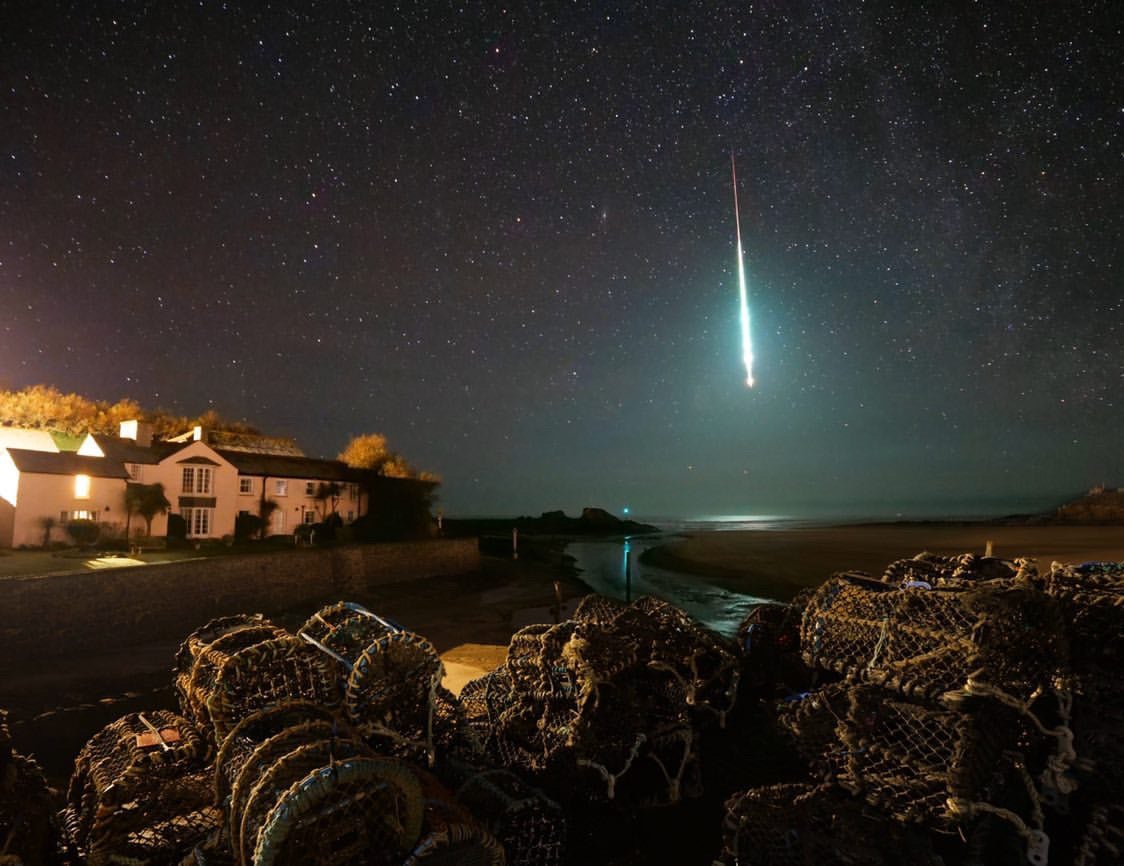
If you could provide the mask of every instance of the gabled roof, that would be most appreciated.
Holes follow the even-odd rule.
[[[247,475],[314,480],[349,482],[355,481],[358,474],[341,461],[276,455],[216,449],[221,456],[236,467],[240,474]]]
[[[14,448],[7,448],[8,453],[19,471],[23,473],[62,475],[88,475],[96,477],[129,479],[129,476],[120,462],[108,458],[82,456],[72,452],[56,453]]]
[[[157,464],[163,459],[184,446],[157,442],[146,448],[139,445],[133,440],[109,436],[92,434],[92,437],[107,459],[111,459],[123,463],[146,464]]]

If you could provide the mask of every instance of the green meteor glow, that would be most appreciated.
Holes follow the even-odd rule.
[[[736,167],[733,151],[731,154],[731,161],[736,230],[737,234],[737,256],[740,309],[739,313],[741,330],[743,363],[746,371],[746,386],[752,388],[755,383],[753,371],[754,358],[750,325],[750,317],[743,251],[740,228],[740,219],[737,190]]]

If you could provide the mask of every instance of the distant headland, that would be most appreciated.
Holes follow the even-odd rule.
[[[569,517],[561,510],[543,512],[539,517],[522,516],[513,518],[448,518],[443,521],[442,531],[446,536],[489,535],[505,535],[516,529],[521,534],[543,536],[612,536],[657,533],[660,529],[651,525],[620,518],[601,508],[584,507],[579,517]]]

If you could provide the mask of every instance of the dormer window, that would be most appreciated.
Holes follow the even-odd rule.
[[[75,476],[74,494],[76,499],[88,499],[90,495],[91,480],[89,475],[80,474]]]

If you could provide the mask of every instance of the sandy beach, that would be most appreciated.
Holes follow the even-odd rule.
[[[726,588],[748,594],[787,599],[804,587],[816,586],[833,573],[846,570],[880,574],[889,562],[925,551],[938,554],[983,553],[991,540],[993,555],[1007,559],[1022,557],[1036,559],[1040,571],[1047,571],[1052,562],[1124,561],[1124,526],[1022,526],[934,523],[930,524],[886,524],[807,528],[778,531],[721,531],[696,533],[645,552],[643,561],[660,567],[705,576]]]

